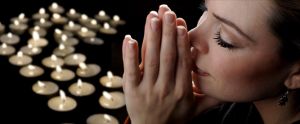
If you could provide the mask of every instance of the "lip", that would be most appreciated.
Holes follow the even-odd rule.
[[[200,76],[209,76],[209,73],[206,72],[202,70],[195,65],[194,64],[193,71],[194,73]]]

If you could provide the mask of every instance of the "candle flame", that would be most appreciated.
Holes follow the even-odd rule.
[[[37,31],[33,31],[32,34],[33,40],[35,40],[35,41],[40,39],[39,33]]]
[[[39,10],[39,14],[45,14],[45,8],[40,8]]]
[[[114,21],[119,21],[120,19],[121,18],[117,15],[114,15],[113,18]]]
[[[100,16],[105,16],[106,14],[104,10],[100,10],[98,14]]]
[[[32,52],[36,53],[37,52],[40,50],[36,47],[34,47],[33,49],[32,47]]]
[[[20,22],[18,20],[14,20],[14,25],[20,25]]]
[[[78,79],[77,84],[78,88],[80,88],[81,90],[82,84],[82,80],[80,79]]]
[[[74,22],[73,21],[69,21],[68,24],[70,27],[74,27]]]
[[[86,20],[88,19],[88,16],[86,14],[82,14],[81,17],[81,19]]]
[[[76,13],[76,10],[72,8],[69,10],[70,15],[71,13],[72,15]]]
[[[52,54],[50,58],[52,59],[50,60],[56,61],[57,60],[57,56],[53,54]]]
[[[51,6],[53,9],[57,9],[58,8],[58,4],[55,2],[53,2]]]
[[[78,55],[76,53],[74,56],[73,54],[73,59],[76,60],[78,59]]]
[[[62,34],[61,38],[63,42],[67,41],[68,38],[66,34]]]
[[[43,82],[39,80],[37,83],[39,87],[45,87],[45,83],[43,83]]]
[[[110,116],[108,114],[104,114],[104,116],[105,120],[110,121],[112,120]]]
[[[62,34],[62,31],[60,29],[56,28],[55,31],[56,34]]]
[[[54,13],[53,16],[54,19],[58,19],[61,18],[61,15],[56,13]]]
[[[40,28],[39,26],[34,26],[34,30],[36,31],[41,29]]]
[[[104,97],[110,100],[113,100],[112,96],[111,95],[111,94],[106,91],[103,91],[102,94]]]
[[[87,66],[84,62],[80,62],[79,65],[80,68],[82,69],[86,69],[87,67]]]
[[[4,43],[0,46],[3,48],[7,48],[7,44],[5,43]]]
[[[12,38],[12,36],[13,36],[11,32],[9,32],[8,34],[7,32],[7,37]]]
[[[90,23],[93,25],[97,25],[97,21],[94,19],[92,19]]]
[[[104,24],[104,29],[109,29],[110,27],[110,26],[106,21]]]
[[[65,103],[66,100],[66,96],[64,91],[63,90],[59,90],[59,92],[62,103]]]
[[[20,13],[22,14],[19,14],[18,18],[20,19],[24,19],[25,18],[25,14],[24,13]]]
[[[38,21],[43,24],[44,23],[47,21],[43,18],[42,18]]]
[[[23,56],[23,52],[19,51],[17,54],[18,57],[22,57]]]
[[[65,45],[64,44],[60,44],[59,47],[60,50],[64,50],[65,49]]]
[[[29,65],[27,66],[29,70],[33,70],[37,68],[36,67],[32,65]]]
[[[108,70],[107,75],[110,80],[113,78],[113,73],[110,71],[109,72]]]
[[[81,32],[88,32],[88,29],[86,27],[82,27],[81,30]]]
[[[57,72],[61,72],[62,70],[61,66],[56,66],[56,70]]]

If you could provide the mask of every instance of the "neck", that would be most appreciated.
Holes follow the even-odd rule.
[[[282,106],[278,105],[278,103],[279,97],[275,97],[273,98],[256,101],[254,103],[262,118],[265,124],[291,124],[296,121],[299,121],[300,119],[300,105],[299,94],[298,96],[296,92],[290,91],[288,97],[288,102],[284,105]]]

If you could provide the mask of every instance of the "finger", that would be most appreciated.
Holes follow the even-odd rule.
[[[177,40],[176,33],[177,33],[176,28],[176,16],[174,12],[170,11],[166,12],[165,12],[163,20],[163,25],[162,40],[161,45],[160,60],[159,75],[158,80],[162,83],[157,84],[160,85],[158,86],[164,89],[165,88],[171,84],[168,82],[174,82],[175,71],[176,59],[177,50],[176,49],[177,44],[176,41]]]
[[[165,4],[163,4],[159,6],[158,15],[159,19],[162,19],[165,12],[170,11],[172,10]]]
[[[126,88],[125,90],[129,88],[130,89],[135,87],[139,85],[140,79],[140,73],[138,65],[138,48],[137,41],[131,38],[125,38],[125,55],[123,60],[124,60],[124,73],[125,84],[124,84]]]
[[[176,21],[176,25],[179,26],[183,26],[187,29],[188,29],[187,26],[187,25],[184,19],[182,18],[177,18]]]
[[[145,56],[144,60],[145,60],[143,81],[145,81],[149,83],[154,84],[155,81],[156,83],[157,75],[158,75],[159,63],[160,57],[159,59],[160,52],[161,34],[162,30],[161,26],[161,22],[157,17],[153,17],[151,20],[150,27],[148,31],[147,38],[147,43]]]
[[[187,29],[183,26],[177,26],[177,52],[178,50],[177,63],[176,78],[176,82],[175,91],[180,94],[178,95],[180,96],[188,94],[192,95],[192,88],[191,69],[191,61],[190,44],[188,38]]]
[[[146,22],[144,28],[144,34],[142,46],[142,50],[140,51],[142,51],[141,58],[142,59],[140,64],[139,66],[140,70],[143,70],[144,69],[144,65],[145,59],[144,61],[145,55],[145,51],[147,44],[147,35],[150,28],[150,22],[153,17],[158,17],[158,15],[156,11],[151,11],[148,15],[146,19]]]

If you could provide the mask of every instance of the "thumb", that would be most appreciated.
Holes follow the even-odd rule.
[[[221,101],[211,97],[204,94],[195,93],[194,91],[195,110],[194,115],[198,115],[208,110],[221,104],[222,103],[224,102]]]

